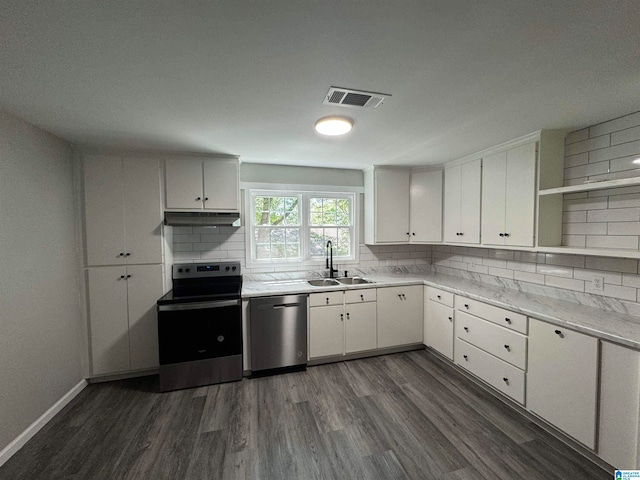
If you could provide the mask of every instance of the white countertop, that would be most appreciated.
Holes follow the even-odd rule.
[[[408,285],[428,285],[507,309],[560,326],[564,326],[595,337],[635,348],[640,350],[640,318],[571,302],[489,285],[460,278],[436,273],[420,275],[365,275],[364,277],[375,282],[371,284],[345,285],[314,287],[308,284],[305,279],[276,280],[261,282],[244,282],[242,290],[242,298],[248,298],[275,295],[308,293]]]

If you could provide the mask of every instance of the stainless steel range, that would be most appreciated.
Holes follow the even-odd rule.
[[[231,381],[241,380],[243,371],[242,354],[242,323],[241,300],[242,276],[239,262],[219,262],[211,263],[174,265],[172,270],[173,290],[157,301],[160,372],[160,390],[165,391]]]

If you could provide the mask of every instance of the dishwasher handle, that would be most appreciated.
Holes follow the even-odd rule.
[[[271,307],[274,309],[279,309],[293,307],[299,307],[302,305],[299,303],[285,303],[283,304],[275,304]]]

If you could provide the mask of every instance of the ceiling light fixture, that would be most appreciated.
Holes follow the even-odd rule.
[[[345,117],[331,116],[333,117],[325,117],[319,120],[315,124],[315,130],[322,135],[334,136],[343,135],[351,131],[353,125],[353,121]]]

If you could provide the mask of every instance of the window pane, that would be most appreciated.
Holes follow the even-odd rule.
[[[348,199],[337,199],[336,206],[336,220],[335,225],[346,226],[350,225],[349,203],[350,203]]]
[[[334,255],[341,256],[350,256],[350,229],[346,228],[339,228],[338,231],[338,239],[336,251],[335,250]]]
[[[254,225],[298,225],[299,221],[298,206],[298,197],[262,196],[256,196],[254,200],[254,208],[255,212]]]
[[[323,228],[311,228],[310,231],[310,254],[312,257],[323,256],[325,255],[325,245],[323,232]]]
[[[336,225],[336,203],[334,199],[324,199],[323,206],[323,225]]]

